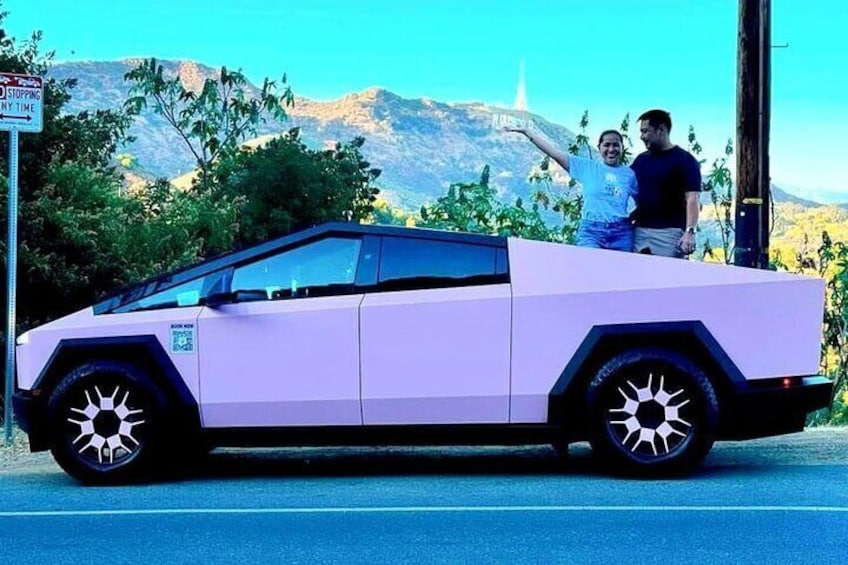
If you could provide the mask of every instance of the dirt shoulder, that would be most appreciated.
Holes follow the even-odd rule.
[[[721,442],[716,444],[708,460],[708,464],[771,465],[848,465],[848,426],[825,426],[806,429],[799,433],[745,441]]]
[[[53,469],[58,469],[49,452],[30,453],[26,435],[16,429],[10,444],[5,444],[5,438],[0,434],[0,474],[7,473],[35,472]]]

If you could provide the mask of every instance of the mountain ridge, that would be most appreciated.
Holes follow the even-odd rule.
[[[364,137],[363,156],[383,172],[377,184],[396,197],[396,204],[414,208],[441,195],[450,183],[477,181],[484,166],[489,164],[494,184],[504,196],[526,196],[530,190],[525,177],[542,158],[538,151],[519,136],[501,131],[495,118],[499,116],[511,120],[532,120],[538,129],[562,145],[574,142],[574,132],[534,114],[477,103],[445,103],[426,98],[406,99],[384,88],[373,87],[328,101],[319,101],[297,96],[293,108],[286,108],[290,118],[282,123],[268,122],[258,128],[259,137],[278,135],[297,126],[305,143],[316,149],[331,143],[348,141],[358,136]],[[57,63],[50,68],[48,76],[78,79],[67,110],[73,112],[96,108],[118,108],[127,97],[130,85],[123,80],[123,75],[145,59],[134,58],[117,61],[91,61]],[[147,107],[137,118],[129,133],[138,140],[125,150],[137,158],[140,170],[152,176],[172,178],[194,170],[194,159],[172,128]],[[207,78],[217,78],[218,70],[192,61],[157,60],[166,75],[178,74],[187,88],[198,89]],[[259,93],[257,87],[250,83],[249,94]]]
[[[321,101],[295,95],[294,107],[286,108],[290,118],[282,123],[269,122],[258,127],[258,137],[248,143],[261,143],[294,127],[299,127],[302,141],[316,149],[362,136],[366,141],[361,153],[372,165],[384,171],[377,183],[395,204],[411,210],[440,196],[451,183],[477,181],[484,166],[489,165],[491,182],[503,198],[525,197],[532,191],[526,176],[541,162],[542,154],[521,136],[501,131],[503,124],[518,121],[528,122],[559,146],[566,147],[576,139],[573,131],[531,112],[489,105],[481,102],[443,102],[427,98],[406,99],[382,87],[371,87],[330,100]],[[80,61],[56,63],[49,68],[48,77],[78,79],[67,110],[73,112],[98,108],[119,108],[127,97],[130,85],[123,80],[123,75],[146,59],[136,57],[113,61]],[[195,160],[173,128],[148,108],[138,116],[129,133],[138,141],[124,149],[138,159],[137,175],[173,178],[192,172]],[[187,89],[198,90],[207,78],[218,78],[219,71],[202,63],[186,60],[157,60],[166,75],[179,75]],[[809,207],[821,205],[772,185],[774,200]],[[556,182],[564,184],[566,177],[556,168]],[[251,83],[248,87],[249,94],[257,94],[260,90]]]

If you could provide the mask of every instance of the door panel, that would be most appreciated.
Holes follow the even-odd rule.
[[[363,295],[340,296],[249,302],[204,309],[199,318],[201,411],[205,427],[358,425],[362,424],[359,385],[359,330],[358,309]]]
[[[366,295],[360,308],[363,424],[406,424],[505,423],[509,421],[511,295],[509,284],[378,293]]]

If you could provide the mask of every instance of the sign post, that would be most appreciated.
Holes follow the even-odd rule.
[[[10,131],[8,212],[7,287],[6,364],[4,406],[4,428],[6,445],[10,443],[12,438],[12,395],[14,391],[15,371],[16,309],[17,232],[18,200],[18,132],[38,133],[43,129],[43,79],[37,76],[0,72],[0,131]]]

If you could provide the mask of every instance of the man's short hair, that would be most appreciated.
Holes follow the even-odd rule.
[[[670,114],[666,111],[658,109],[653,109],[643,113],[638,119],[640,121],[647,120],[652,127],[656,128],[662,125],[666,126],[667,131],[670,132],[672,128],[672,123]]]

